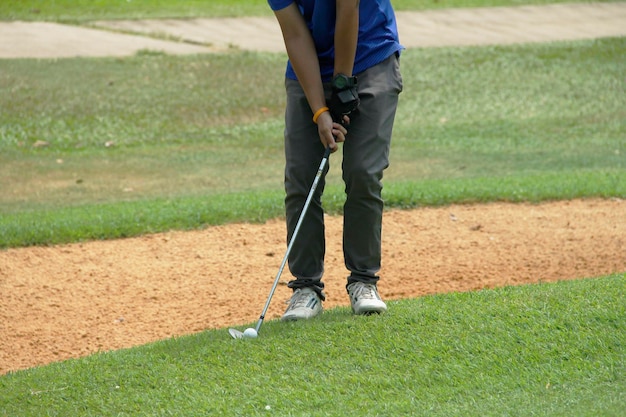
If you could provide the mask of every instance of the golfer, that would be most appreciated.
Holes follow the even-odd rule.
[[[345,184],[346,200],[344,207],[343,246],[345,265],[349,272],[346,288],[355,314],[383,313],[388,309],[377,291],[378,274],[381,264],[381,237],[383,202],[381,197],[383,170],[388,167],[392,129],[402,82],[399,67],[400,46],[394,12],[389,0],[268,0],[281,28],[289,60],[286,67],[285,158],[285,204],[288,242],[293,233],[326,147],[335,152],[343,141],[342,177]],[[325,182],[321,179],[288,259],[289,269],[294,278],[288,285],[294,291],[282,320],[295,320],[312,318],[322,312],[322,302],[325,298],[323,281],[325,247],[324,216],[321,200]]]

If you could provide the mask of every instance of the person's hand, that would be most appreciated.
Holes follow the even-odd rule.
[[[337,122],[346,125],[350,123],[350,116],[357,114],[360,101],[357,89],[357,81],[356,77],[348,77],[343,74],[337,74],[332,81],[332,93],[330,101],[328,105],[329,106],[332,118]]]
[[[323,113],[318,117],[317,122],[318,130],[321,142],[326,147],[330,147],[332,153],[336,152],[339,149],[337,144],[345,141],[347,133],[347,129],[341,124],[334,121],[330,113],[328,111]]]

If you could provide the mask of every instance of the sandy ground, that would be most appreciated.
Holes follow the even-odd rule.
[[[285,251],[283,220],[276,220],[263,224],[234,224],[198,231],[165,233],[124,240],[100,241],[61,246],[12,249],[0,252],[0,374],[11,371],[108,350],[130,347],[173,336],[189,334],[207,329],[255,322],[263,306]],[[384,222],[383,265],[379,287],[382,296],[388,300],[438,293],[598,276],[626,270],[626,200],[611,199],[571,201],[540,204],[498,204],[448,207],[386,212]],[[350,304],[344,289],[346,273],[341,253],[341,217],[327,217],[326,308]],[[270,307],[268,319],[279,318],[291,291],[284,285],[291,277],[286,270]]]
[[[238,224],[191,232],[174,232],[116,241],[100,241],[62,246],[13,249],[0,252],[0,374],[97,352],[134,346],[169,337],[257,321],[285,250],[283,221],[277,220],[260,225]],[[560,202],[532,205],[492,204],[484,206],[458,206],[387,212],[384,223],[383,264],[380,292],[386,300],[423,296],[427,294],[588,277],[626,271],[626,202],[615,199]],[[235,48],[271,51],[283,51],[278,27],[274,19],[254,18],[241,20],[207,19],[95,22],[89,28],[40,22],[0,22],[0,58],[51,58],[85,56],[128,56],[147,49],[173,54],[207,53]],[[536,42],[626,35],[626,2],[447,10],[397,14],[402,42],[408,47],[479,45]],[[327,217],[328,255],[326,261],[327,308],[349,304],[344,288],[346,275],[341,253],[341,217]],[[289,297],[286,270],[267,317],[279,318]]]

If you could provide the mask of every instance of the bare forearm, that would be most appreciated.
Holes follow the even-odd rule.
[[[302,87],[304,91],[312,111],[315,112],[320,108],[326,105],[325,101],[322,81],[320,76],[318,59],[312,41],[310,45],[303,39],[294,39],[290,42],[286,42],[286,46],[291,63]]]
[[[351,77],[355,58],[358,38],[359,16],[359,0],[337,0],[336,5],[336,12],[337,16],[335,30],[335,64],[334,71],[335,75],[341,73]]]
[[[288,7],[274,12],[280,25],[290,61],[299,82],[305,94],[313,116],[313,121],[317,124],[321,142],[333,152],[338,149],[337,142],[345,141],[346,128],[340,124],[334,122],[326,104],[320,69],[318,56],[312,36],[296,3],[291,3]],[[345,60],[350,62],[350,74],[352,69],[356,47],[356,38],[351,57]],[[351,48],[342,46],[341,49],[349,50]]]
[[[325,101],[323,87],[319,67],[319,63],[314,43],[307,27],[294,2],[292,5],[275,13],[280,24],[289,58],[298,79],[304,91],[312,111],[315,112],[320,108],[325,106]]]

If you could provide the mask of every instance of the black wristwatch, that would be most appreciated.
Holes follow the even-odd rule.
[[[341,90],[356,87],[357,83],[357,78],[353,76],[349,77],[344,74],[337,74],[332,81],[332,86],[334,89]]]

